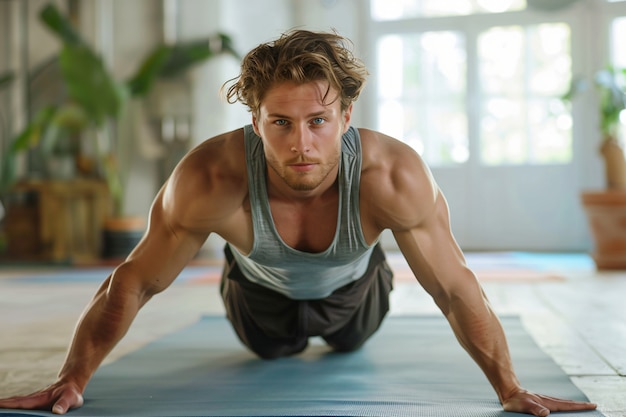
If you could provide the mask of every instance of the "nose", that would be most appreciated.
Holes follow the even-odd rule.
[[[290,150],[294,153],[309,153],[311,146],[311,134],[307,128],[302,126],[298,126],[294,128],[291,143],[292,145]]]

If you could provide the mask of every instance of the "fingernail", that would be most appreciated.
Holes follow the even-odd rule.
[[[56,414],[63,414],[63,408],[59,405],[55,405],[52,410],[53,413]]]

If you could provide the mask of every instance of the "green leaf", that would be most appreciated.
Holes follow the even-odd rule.
[[[40,18],[43,23],[64,42],[70,44],[82,44],[84,43],[81,37],[67,18],[60,13],[57,7],[53,4],[49,3],[40,11]]]
[[[44,157],[55,152],[62,153],[74,152],[77,143],[73,142],[79,133],[83,131],[88,125],[89,121],[82,108],[74,104],[70,103],[57,108],[55,112],[49,119],[45,125],[41,127],[39,134],[38,149]]]
[[[221,44],[222,52],[231,55],[238,60],[240,60],[243,58],[241,56],[235,48],[232,39],[227,35],[223,34],[219,34],[219,36],[221,40]]]
[[[118,115],[121,110],[124,99],[124,93],[122,88],[107,71],[101,59],[91,49],[84,45],[65,45],[60,54],[60,64],[62,73],[67,85],[69,96],[83,108],[96,125],[101,125],[107,116],[114,117]]]
[[[177,44],[171,47],[171,50],[167,60],[164,64],[160,74],[163,77],[173,77],[178,75],[187,70],[194,65],[204,61],[209,58],[214,54],[210,47],[210,40],[201,40],[199,41],[195,41]]]
[[[69,103],[61,106],[57,111],[51,121],[52,124],[57,125],[65,129],[71,133],[77,133],[88,127],[89,121],[87,116],[82,108],[74,103]]]
[[[171,48],[166,46],[160,46],[146,57],[136,74],[129,80],[127,82],[130,94],[134,96],[142,96],[148,93],[152,87],[156,79],[159,75],[166,61],[171,53]]]
[[[161,72],[161,77],[174,77],[187,70],[193,66],[210,58],[218,54],[227,53],[239,59],[238,53],[233,48],[231,38],[223,34],[219,34],[210,38],[180,43],[174,45],[168,59],[165,63]]]
[[[14,138],[7,150],[2,157],[2,168],[0,172],[0,195],[4,194],[13,184],[16,178],[16,156],[20,153],[34,146],[38,143],[42,131],[45,130],[56,112],[56,108],[50,106],[42,109],[37,113],[31,122],[25,127],[23,131]]]
[[[56,107],[49,106],[40,110],[33,119],[24,129],[12,142],[8,154],[14,155],[18,153],[26,150],[38,144],[41,134],[41,132],[45,130],[47,126],[55,115],[57,111]]]
[[[600,119],[600,127],[603,133],[608,135],[612,135],[619,123],[620,118],[620,114],[626,107],[626,69],[617,69],[610,66],[605,69],[597,72],[595,78],[595,83],[599,93]]]
[[[239,55],[232,46],[232,40],[227,35],[219,34],[211,38],[180,43],[170,46],[159,46],[147,56],[134,76],[126,82],[130,92],[133,96],[144,96],[149,92],[156,80],[160,77],[166,78],[177,76],[188,70],[193,66],[210,58],[220,53],[227,53],[239,59]]]

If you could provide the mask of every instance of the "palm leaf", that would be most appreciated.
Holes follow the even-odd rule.
[[[112,77],[105,67],[101,59],[91,49],[84,45],[65,44],[60,54],[60,67],[68,89],[68,93],[71,98],[85,109],[85,111],[98,126],[107,118],[117,116],[121,110],[124,99],[124,93],[122,88]]]
[[[43,23],[65,43],[72,44],[82,44],[84,43],[80,35],[74,28],[68,19],[60,13],[57,7],[53,4],[49,3],[40,11],[40,18]]]
[[[164,46],[160,46],[148,56],[140,66],[137,72],[127,83],[130,94],[134,96],[142,96],[148,93],[151,89],[155,81],[158,77],[163,67],[171,52],[171,48]]]

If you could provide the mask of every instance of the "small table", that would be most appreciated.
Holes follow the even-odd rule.
[[[94,261],[101,257],[103,223],[111,211],[111,202],[105,181],[94,179],[73,179],[71,180],[29,180],[18,183],[12,190],[17,194],[30,194],[34,196],[30,206],[31,218],[36,221],[36,225],[25,226],[24,217],[20,222],[19,206],[8,206],[6,228],[8,237],[9,257],[12,253],[12,239],[27,239],[38,240],[37,245],[29,244],[38,253],[15,255],[23,258],[32,257],[47,261],[62,261],[79,262]],[[24,231],[29,228],[37,231],[37,236],[25,236]],[[22,210],[23,217],[28,215],[29,208],[27,204]],[[14,241],[15,247],[21,247],[18,242]]]

